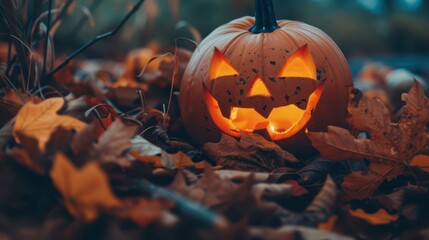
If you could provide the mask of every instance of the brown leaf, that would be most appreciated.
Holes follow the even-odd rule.
[[[379,225],[388,224],[392,222],[394,222],[399,218],[399,214],[390,214],[385,210],[380,208],[377,212],[373,213],[368,213],[366,212],[362,209],[353,210],[349,209],[349,214],[354,217],[359,218],[364,220],[370,224],[375,225]]]
[[[121,165],[130,166],[129,162],[124,158],[124,154],[126,150],[130,148],[131,144],[131,138],[135,135],[137,128],[136,126],[127,126],[123,124],[121,120],[117,119],[106,131],[99,139],[97,144],[93,147],[95,148],[94,158],[99,160],[102,162],[113,162],[117,163]]]
[[[71,149],[73,152],[76,157],[77,155],[77,159],[83,160],[84,158],[88,158],[90,155],[91,148],[93,144],[97,139],[96,132],[97,129],[94,123],[91,123],[84,128],[75,135],[71,143]]]
[[[121,202],[113,194],[110,187],[108,178],[96,162],[89,163],[80,169],[77,169],[64,154],[58,153],[55,157],[54,163],[50,175],[55,186],[64,198],[65,205],[70,213],[74,216],[82,219],[86,221],[92,221],[97,218],[101,210],[112,209],[120,206]]]
[[[176,175],[176,179],[169,188],[181,194],[190,199],[200,203],[207,207],[222,213],[226,215],[230,220],[235,222],[243,218],[247,214],[249,209],[254,205],[255,200],[252,194],[252,188],[253,182],[252,177],[248,178],[243,184],[236,184],[231,181],[223,180],[215,173],[211,167],[207,166],[203,174],[203,176],[194,183],[187,187],[186,181],[183,174],[180,173]]]
[[[18,130],[27,136],[37,138],[39,145],[39,149],[44,150],[46,143],[49,139],[53,131],[59,126],[69,129],[73,129],[80,130],[85,127],[86,124],[72,117],[64,115],[58,115],[57,113],[64,105],[64,98],[50,98],[38,104],[34,104],[33,102],[29,102],[24,105],[18,113],[13,130],[13,134],[17,142],[20,142],[20,138],[17,134]]]
[[[206,154],[215,160],[218,164],[230,169],[244,170],[249,171],[270,172],[278,168],[283,167],[291,163],[297,163],[298,161],[294,156],[280,148],[279,146],[274,143],[267,140],[259,135],[242,133],[241,137],[239,141],[230,136],[223,134],[219,143],[206,143],[202,149]]]
[[[425,95],[422,87],[416,80],[414,85],[408,94],[403,95],[406,104],[402,111],[400,119],[398,123],[393,123],[390,118],[390,115],[386,107],[377,99],[372,99],[364,96],[357,105],[349,105],[349,111],[351,115],[350,122],[356,128],[369,134],[370,139],[356,139],[348,130],[332,126],[328,127],[328,131],[321,133],[309,133],[308,135],[312,142],[314,147],[319,151],[324,158],[332,160],[343,160],[350,159],[357,160],[366,159],[371,162],[366,172],[356,172],[345,177],[342,187],[345,194],[344,200],[359,199],[364,199],[373,193],[384,180],[393,178],[403,173],[405,166],[410,163],[411,159],[422,152],[428,145],[428,135],[425,129],[426,125],[429,121],[429,100]]]
[[[129,219],[141,227],[145,227],[150,224],[159,221],[168,210],[172,208],[174,204],[170,201],[163,199],[151,199],[139,198],[135,200],[131,199],[124,203],[124,207],[119,214],[123,218]]]

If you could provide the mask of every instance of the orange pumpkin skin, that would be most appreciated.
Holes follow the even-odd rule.
[[[353,84],[348,64],[342,52],[329,36],[317,28],[300,22],[284,20],[277,21],[279,28],[269,33],[264,32],[256,34],[248,31],[255,23],[255,17],[242,17],[219,27],[203,40],[194,53],[183,76],[180,93],[180,103],[182,119],[187,132],[195,144],[199,146],[207,142],[216,142],[220,140],[222,132],[212,118],[208,109],[206,90],[218,101],[220,108],[225,108],[243,105],[248,108],[253,104],[262,114],[261,106],[270,109],[286,105],[285,99],[286,95],[293,96],[302,94],[302,99],[306,99],[311,92],[304,93],[296,92],[296,88],[302,83],[308,82],[308,77],[287,77],[285,81],[279,80],[279,75],[286,61],[303,46],[307,47],[310,52],[317,70],[317,78],[312,80],[318,84],[323,82],[323,89],[316,108],[312,112],[311,119],[297,133],[284,139],[279,139],[275,141],[284,149],[300,157],[308,157],[315,153],[304,131],[324,131],[328,125],[346,126],[348,95],[349,89]],[[234,76],[211,79],[210,68],[216,49],[220,51],[238,74]],[[272,93],[271,101],[258,99],[250,99],[242,94],[250,91],[255,78],[259,78]],[[229,77],[229,83],[223,79]]]

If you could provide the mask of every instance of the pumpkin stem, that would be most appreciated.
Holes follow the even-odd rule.
[[[249,31],[256,34],[261,33],[268,33],[272,32],[276,29],[279,28],[275,15],[272,0],[255,0],[255,25],[250,28],[249,27]]]

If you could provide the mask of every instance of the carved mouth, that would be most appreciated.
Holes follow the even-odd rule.
[[[210,117],[219,129],[226,134],[237,137],[240,137],[240,131],[251,133],[257,130],[261,130],[266,129],[270,137],[273,141],[287,138],[294,135],[302,129],[308,122],[311,118],[312,114],[318,103],[323,89],[323,82],[314,91],[309,97],[307,106],[305,110],[299,108],[294,104],[273,108],[268,117],[266,118],[261,115],[255,110],[253,108],[231,107],[230,117],[228,118],[222,115],[218,102],[203,84],[205,98]]]

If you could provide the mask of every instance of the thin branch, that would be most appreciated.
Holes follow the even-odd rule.
[[[118,32],[129,19],[140,7],[144,1],[145,0],[139,0],[134,6],[131,10],[118,25],[114,30],[103,34],[99,35],[91,41],[86,44],[74,52],[65,59],[65,61],[58,66],[46,76],[49,78],[52,77],[52,76],[64,67],[73,59],[78,55],[99,41],[114,35]]]
[[[46,23],[47,29],[45,39],[45,43],[44,54],[42,72],[42,76],[41,81],[43,82],[45,81],[46,71],[47,54],[49,45],[49,39],[51,23],[52,8],[52,4],[53,0],[49,0],[48,10],[47,25]]]

